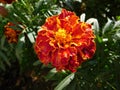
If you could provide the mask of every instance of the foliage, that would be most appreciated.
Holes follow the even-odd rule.
[[[116,21],[117,18],[115,17],[120,15],[119,8],[120,10],[120,0],[63,0],[64,1],[59,4],[61,7],[66,8],[72,11],[76,12],[76,13],[79,17],[82,13],[86,13],[87,16],[85,17],[88,19],[92,17],[95,18],[97,18],[100,23],[100,26],[103,26],[107,21],[107,17],[110,17],[108,18],[113,19],[113,17]],[[58,0],[58,2],[62,1],[62,0]]]
[[[57,90],[98,90],[120,90],[120,71],[119,73],[120,67],[120,21],[119,5],[120,1],[118,0],[113,1],[109,0],[98,0],[100,1],[92,0],[38,0],[19,0],[10,4],[0,4],[8,10],[8,13],[7,17],[0,16],[0,24],[1,22],[0,29],[0,88],[7,90],[19,89],[34,90],[38,90],[42,88],[44,90],[53,90],[54,87]],[[39,62],[37,57],[34,51],[34,44],[37,33],[40,28],[40,26],[44,24],[46,18],[53,15],[58,14],[61,10],[61,8],[65,8],[69,10],[74,11],[79,17],[81,14],[81,20],[86,22],[92,24],[94,32],[96,36],[96,43],[97,49],[95,54],[93,58],[83,63],[74,74],[66,71],[58,72],[50,66],[46,67]],[[4,26],[8,23],[6,22],[20,23],[19,26],[19,30],[23,32],[19,36],[18,43],[8,43],[5,37],[4,32]],[[9,83],[11,83],[9,87],[4,86]],[[86,17],[87,20],[85,20],[85,15]]]

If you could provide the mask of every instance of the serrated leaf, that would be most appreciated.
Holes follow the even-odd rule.
[[[75,73],[72,73],[69,75],[64,79],[56,86],[54,90],[61,90],[69,84],[74,78]]]

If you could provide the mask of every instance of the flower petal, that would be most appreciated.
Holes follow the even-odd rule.
[[[63,9],[61,13],[61,14],[47,18],[45,24],[41,27],[41,31],[38,32],[38,37],[37,35],[35,46],[35,50],[38,56],[42,63],[46,64],[51,63],[58,71],[65,70],[69,70],[72,72],[76,72],[76,69],[86,60],[90,58],[94,55],[96,48],[96,46],[94,40],[95,36],[91,27],[91,25],[84,22],[79,22],[79,20],[78,16],[75,15],[75,13]]]

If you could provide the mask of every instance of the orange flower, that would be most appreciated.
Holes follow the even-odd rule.
[[[22,32],[19,30],[15,30],[11,27],[14,27],[16,25],[10,22],[6,25],[5,25],[4,29],[5,27],[4,32],[6,37],[9,43],[17,43],[18,41],[18,35]]]
[[[8,12],[7,9],[2,6],[0,6],[0,15],[4,17],[7,16]]]
[[[13,2],[17,0],[0,0],[0,4],[1,3],[7,4],[5,3],[10,4]]]
[[[94,41],[95,36],[91,27],[91,25],[84,22],[80,22],[79,19],[80,18],[76,16],[75,13],[63,9],[61,13],[61,14],[47,18],[45,23],[41,28],[41,29],[38,33],[35,44],[35,51],[38,57],[41,61],[43,63],[47,65],[49,63],[51,63],[58,71],[65,70],[69,70],[73,72],[76,72],[76,69],[80,66],[82,62],[86,61],[88,59],[92,58],[92,57],[94,54],[96,49],[96,45]]]

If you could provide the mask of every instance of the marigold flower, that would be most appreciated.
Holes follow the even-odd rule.
[[[8,12],[6,8],[2,6],[0,6],[0,16],[4,16],[3,17],[7,16]]]
[[[15,30],[11,27],[14,27],[16,25],[11,22],[8,22],[8,24],[4,26],[4,33],[9,43],[17,43],[18,41],[18,35],[22,32],[19,30]]]
[[[13,2],[17,0],[0,0],[0,4],[1,3],[7,4],[5,3],[10,4]]]
[[[46,65],[49,63],[51,63],[58,71],[65,70],[69,70],[73,72],[76,72],[76,69],[80,66],[82,62],[86,61],[88,59],[92,58],[92,57],[94,54],[96,49],[96,45],[94,41],[95,36],[91,27],[91,25],[84,22],[80,22],[79,19],[79,17],[75,15],[75,13],[63,9],[61,13],[61,14],[49,17],[50,18],[47,18],[45,23],[41,28],[41,29],[38,33],[35,44],[35,51],[38,57],[41,61],[43,63]]]

